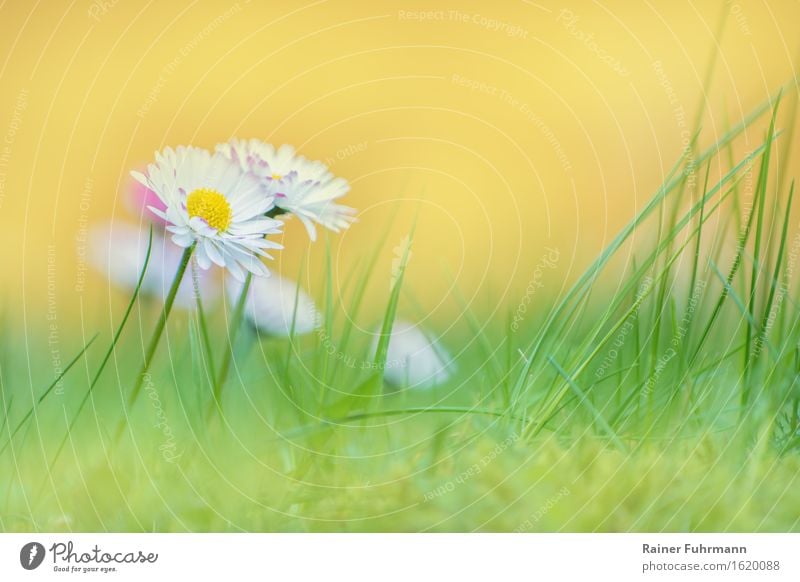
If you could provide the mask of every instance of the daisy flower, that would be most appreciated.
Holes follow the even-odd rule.
[[[92,227],[88,234],[88,263],[99,273],[107,277],[110,282],[123,289],[132,291],[136,286],[146,257],[149,233],[135,226],[116,222]],[[181,258],[180,250],[154,231],[149,264],[142,283],[141,293],[155,298],[162,302],[165,300]],[[175,306],[191,310],[196,304],[194,282],[192,277],[186,277],[181,283],[175,301]],[[211,279],[209,271],[197,271],[198,290],[205,302],[212,302],[218,297],[218,290]]]
[[[449,355],[436,340],[432,339],[415,324],[401,320],[394,322],[388,347],[384,376],[387,383],[402,388],[429,388],[443,383],[449,379],[455,366]],[[377,343],[377,335],[372,348],[376,349]]]
[[[172,233],[172,240],[179,246],[186,248],[196,245],[194,253],[198,264],[202,269],[208,269],[214,264],[226,268],[236,279],[243,280],[245,270],[264,277],[270,273],[258,257],[272,258],[265,249],[281,249],[282,245],[266,239],[266,235],[280,233],[281,222],[265,216],[274,206],[274,197],[265,192],[258,179],[222,154],[213,154],[204,149],[182,146],[175,149],[168,148],[155,154],[156,162],[148,165],[146,174],[131,172],[134,178],[156,194],[167,209],[161,210],[154,206],[148,206],[149,210],[168,223],[167,230]]]
[[[246,140],[233,139],[227,143],[218,145],[216,150],[239,164],[241,168],[259,177],[266,192],[275,198],[275,206],[298,217],[305,226],[312,241],[316,240],[316,223],[336,232],[345,229],[353,222],[355,210],[335,202],[350,190],[349,182],[340,177],[335,177],[323,162],[309,160],[295,152],[294,147],[284,144],[278,148],[256,139]]]
[[[295,282],[273,274],[270,278],[258,278],[253,280],[250,286],[244,312],[247,320],[256,330],[270,336],[291,336],[293,323],[295,335],[308,333],[319,327],[320,315],[312,298]],[[238,297],[244,285],[234,279],[228,278],[228,289],[231,297]]]

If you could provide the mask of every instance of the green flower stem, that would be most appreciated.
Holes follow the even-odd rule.
[[[223,389],[229,372],[230,365],[234,355],[234,351],[240,327],[241,327],[247,297],[252,280],[253,274],[248,271],[244,284],[235,305],[229,328],[229,335],[228,348],[224,353],[219,372],[213,390],[213,399],[209,411],[209,418],[215,409],[222,411],[222,402],[221,398]],[[265,214],[266,218],[274,218],[289,212],[276,206]]]
[[[206,359],[207,372],[209,380],[213,385],[216,379],[216,373],[214,364],[213,351],[208,330],[207,320],[203,303],[197,274],[194,265],[192,267],[193,289],[196,301],[197,313],[197,321],[200,332]]]
[[[190,261],[192,255],[196,245],[194,244],[184,250],[182,257],[164,304],[161,314],[158,320],[146,352],[142,367],[136,379],[136,383],[132,391],[128,400],[128,409],[132,408],[138,397],[151,364],[156,350],[164,330],[182,280]]]
[[[211,413],[215,407],[221,411],[222,407],[221,394],[228,375],[230,365],[234,354],[234,350],[240,327],[242,323],[247,298],[251,284],[253,275],[248,272],[245,281],[235,305],[229,328],[229,335],[228,350],[226,350],[221,364],[217,381],[214,387],[214,398],[209,413]]]

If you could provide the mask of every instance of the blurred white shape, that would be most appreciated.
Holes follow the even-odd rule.
[[[244,314],[248,322],[261,333],[273,336],[290,336],[294,321],[294,334],[299,335],[308,333],[319,327],[320,315],[312,298],[295,282],[272,273],[269,277],[252,277]],[[231,277],[227,277],[227,286],[230,306],[236,305],[244,284]]]
[[[430,338],[418,325],[402,320],[394,321],[388,348],[386,363],[384,371],[384,378],[387,383],[400,388],[429,388],[444,383],[450,378],[456,367],[446,350],[435,340]],[[373,344],[373,350],[377,347],[378,336]]]
[[[133,291],[137,283],[146,255],[150,230],[119,222],[111,222],[89,228],[87,259],[94,269],[107,277],[112,284],[128,291]],[[154,231],[150,259],[141,290],[142,294],[155,298],[162,302],[166,299],[184,251]],[[196,305],[193,277],[197,277],[197,284],[203,301],[211,305],[218,295],[218,290],[214,285],[209,271],[189,267],[185,275],[175,300],[175,306],[184,309],[193,309]]]

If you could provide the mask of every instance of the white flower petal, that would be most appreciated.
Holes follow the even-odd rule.
[[[254,279],[251,284],[246,304],[245,315],[249,323],[260,332],[272,336],[290,336],[294,322],[294,333],[298,335],[309,333],[319,326],[320,315],[312,298],[294,282],[279,276],[274,276]],[[228,279],[227,286],[232,302],[236,301],[242,289],[241,283]]]
[[[190,246],[194,243],[194,237],[187,233],[182,233],[180,234],[173,234],[172,241],[178,246],[186,248]]]
[[[402,388],[429,388],[443,383],[449,379],[454,368],[454,364],[446,351],[415,324],[400,320],[394,322],[388,348],[384,377],[387,383]],[[377,346],[377,335],[372,347]]]
[[[275,196],[274,205],[301,218],[311,240],[317,240],[314,222],[334,231],[344,230],[355,221],[353,209],[332,202],[348,193],[350,188],[348,182],[340,177],[334,177],[323,162],[309,160],[297,154],[293,146],[283,145],[276,149],[273,145],[254,139],[247,141],[233,139],[229,143],[217,145],[217,151],[253,175],[260,178],[262,187],[270,196]]]

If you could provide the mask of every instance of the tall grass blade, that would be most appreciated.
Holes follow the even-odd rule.
[[[84,346],[78,353],[64,368],[61,372],[36,400],[34,404],[17,424],[13,431],[10,431],[9,438],[0,449],[0,455],[2,454],[18,432],[31,416],[35,414],[37,409],[47,397],[61,381],[75,364],[81,359],[88,349],[98,337],[96,333]]]
[[[134,306],[139,295],[151,256],[153,237],[153,227],[151,226],[149,233],[149,237],[143,265],[138,278],[137,283],[119,326],[114,335],[111,343],[97,371],[81,401],[67,428],[67,432],[63,438],[49,464],[49,472],[51,473],[81,413],[89,399],[111,356],[114,352],[116,346],[120,338]]]
[[[755,196],[757,207],[757,218],[754,245],[754,259],[751,272],[748,306],[749,317],[747,321],[744,360],[745,373],[749,370],[751,350],[751,339],[753,335],[753,328],[749,322],[755,318],[758,274],[761,269],[761,248],[763,232],[764,213],[770,165],[770,156],[772,148],[772,140],[775,133],[775,123],[780,102],[780,94],[774,106],[767,137],[767,147],[763,154],[756,189]],[[742,396],[743,404],[746,404],[749,396],[749,383],[746,377]]]

